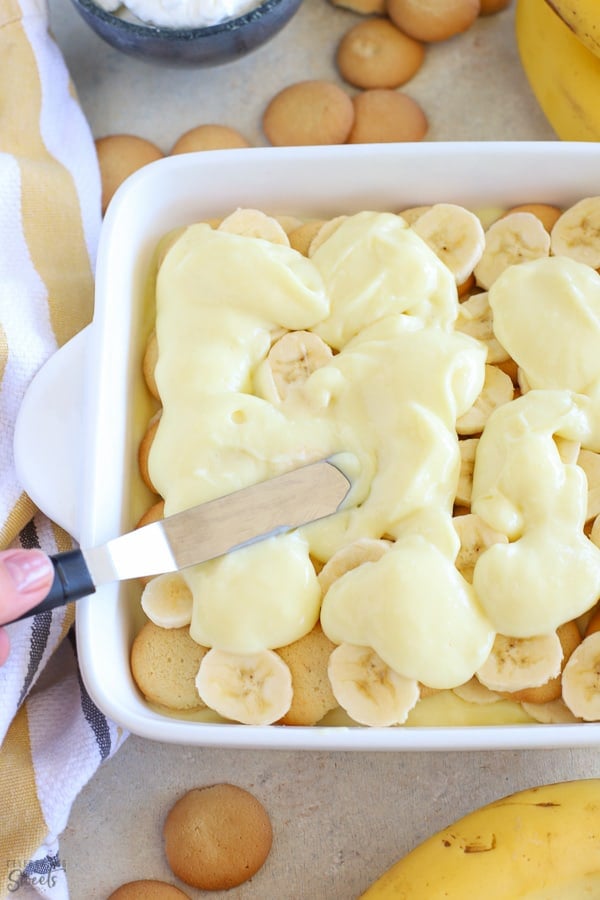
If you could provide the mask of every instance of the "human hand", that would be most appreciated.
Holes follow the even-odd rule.
[[[43,551],[36,549],[11,549],[0,552],[0,624],[12,621],[45,598],[52,584],[54,577],[54,570],[50,559]],[[0,627],[0,665],[4,664],[8,657],[10,648],[9,639],[5,629]]]

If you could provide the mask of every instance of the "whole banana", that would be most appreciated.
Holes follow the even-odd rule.
[[[553,8],[560,17],[573,32],[581,42],[597,56],[600,56],[600,6],[596,0],[546,0],[549,6]]]
[[[529,898],[539,900],[571,900],[575,898],[600,896],[600,842],[597,837],[600,812],[600,779],[583,779],[527,789],[498,800],[471,813],[422,843],[392,867],[362,895],[361,900],[460,900],[485,896],[487,900]]]
[[[560,139],[576,141],[600,141],[600,59],[580,41],[573,30],[563,21],[546,0],[517,0],[515,18],[517,45],[523,68],[532,89],[546,117]],[[599,8],[598,0],[591,0],[583,6]],[[595,19],[600,18],[596,10]]]

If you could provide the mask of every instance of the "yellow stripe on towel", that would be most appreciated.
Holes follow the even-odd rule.
[[[83,231],[79,201],[71,173],[48,152],[39,132],[43,98],[36,57],[23,25],[14,15],[15,2],[0,0],[0,25],[4,20],[3,51],[0,55],[0,85],[4,86],[0,108],[0,151],[16,156],[21,170],[23,228],[33,264],[47,289],[50,319],[58,345],[62,345],[90,321],[92,313],[93,279]],[[6,29],[11,30],[7,39]]]
[[[15,717],[0,749],[0,839],[0,896],[10,896],[9,889],[15,890],[15,879],[19,878],[20,871],[46,838],[47,828],[38,799],[30,744],[26,708],[22,707]],[[22,814],[27,809],[27,815]]]

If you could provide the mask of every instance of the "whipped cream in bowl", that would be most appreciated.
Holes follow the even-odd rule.
[[[158,63],[176,67],[212,67],[232,62],[245,56],[276,36],[297,12],[303,0],[200,0],[90,0],[71,0],[76,10],[101,39],[122,52],[151,63]]]
[[[238,17],[262,5],[265,0],[123,0],[94,0],[105,12],[114,12],[125,15],[129,12],[140,22],[171,28],[201,28],[213,26]]]

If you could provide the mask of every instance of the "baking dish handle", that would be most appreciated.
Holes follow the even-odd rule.
[[[85,361],[90,326],[87,326],[52,355],[33,378],[22,401],[15,425],[14,452],[17,479],[30,498],[43,513],[77,539],[79,530],[81,469],[83,460],[84,384]]]

